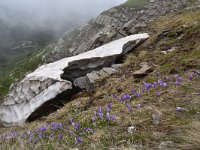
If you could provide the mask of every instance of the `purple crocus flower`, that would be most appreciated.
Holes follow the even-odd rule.
[[[28,142],[31,143],[32,142],[33,136],[31,136],[30,138],[29,136]]]
[[[108,111],[106,114],[106,119],[107,121],[110,120],[110,113]]]
[[[154,82],[153,85],[156,86],[157,86],[157,82]]]
[[[73,119],[70,119],[70,123],[73,124],[74,124],[74,123]]]
[[[148,82],[145,86],[147,91],[153,86],[149,83]]]
[[[102,120],[103,118],[103,113],[99,113],[99,116]]]
[[[87,132],[93,132],[93,130],[89,128],[85,128],[83,129]]]
[[[100,105],[98,108],[98,113],[102,113],[102,107]]]
[[[18,135],[18,133],[16,132],[11,132],[10,135],[11,133],[11,137],[17,137]]]
[[[69,134],[71,137],[73,133],[70,129]]]
[[[175,79],[176,78],[180,76],[177,74],[174,75]]]
[[[144,85],[142,86],[146,86],[147,83],[145,81],[141,83]]]
[[[170,77],[166,76],[163,78],[166,80],[170,80]]]
[[[159,84],[161,85],[159,86],[163,87],[167,87],[167,83],[164,82]]]
[[[114,115],[110,115],[110,117],[114,122],[116,120],[116,116]]]
[[[139,99],[141,96],[140,92],[136,92],[136,95]]]
[[[78,142],[82,143],[83,141],[83,139],[78,136],[77,139]]]
[[[100,105],[98,109],[98,114],[101,119],[103,118],[103,116],[102,107]]]
[[[80,127],[80,123],[75,123],[74,128],[76,130],[78,130]]]
[[[38,136],[39,138],[43,138],[44,137],[43,133],[39,133]]]
[[[124,94],[121,98],[121,100],[122,102],[126,100],[130,100],[132,97],[132,96],[128,94]]]
[[[95,120],[95,116],[92,116],[92,121],[94,124]]]
[[[59,136],[59,140],[62,140],[63,139],[63,135],[62,132]]]
[[[161,94],[158,90],[156,93],[157,98],[158,96],[159,98]]]
[[[159,72],[157,72],[157,76],[161,76],[161,73]]]
[[[79,144],[78,143],[77,139],[75,139],[74,144],[75,145]]]
[[[136,92],[135,88],[131,88],[131,92],[134,93]]]
[[[133,111],[132,110],[132,109],[131,105],[127,103],[126,106],[127,107],[129,112]]]
[[[24,137],[22,138],[26,138],[27,134],[25,131],[22,136]]]
[[[38,130],[43,132],[46,131],[46,127],[44,126],[39,128],[38,129]]]
[[[174,84],[176,85],[174,86],[179,86],[181,83],[178,81],[177,80]]]
[[[164,82],[160,79],[158,79],[158,83],[161,84]]]
[[[27,131],[28,136],[31,136],[32,135],[31,131]]]
[[[177,77],[177,81],[182,82],[183,80],[183,78],[181,77]]]
[[[137,104],[137,109],[141,109],[141,104]]]
[[[112,106],[112,104],[110,103],[106,105],[106,112],[110,112],[110,110]]]
[[[188,78],[190,81],[193,79],[193,74],[190,74]]]
[[[142,90],[143,94],[145,90],[143,86]]]
[[[55,122],[51,123],[52,130],[53,129],[57,129],[62,128],[62,124],[60,123]]]

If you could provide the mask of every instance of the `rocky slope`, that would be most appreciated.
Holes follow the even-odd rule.
[[[169,13],[175,12],[185,8],[192,7],[198,7],[200,4],[199,0],[181,0],[183,1],[175,0],[144,0],[140,1],[134,0],[130,0],[124,4],[111,9],[102,13],[96,18],[90,21],[86,24],[77,29],[70,32],[65,33],[62,38],[58,41],[56,45],[52,47],[52,51],[43,58],[43,61],[46,63],[53,62],[60,59],[70,56],[76,55],[87,51],[95,48],[109,42],[123,37],[132,34],[138,33],[142,31],[145,32],[145,29],[148,24],[149,23],[161,16],[163,16]]]

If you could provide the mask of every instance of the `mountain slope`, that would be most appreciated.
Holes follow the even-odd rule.
[[[31,61],[31,57],[35,58],[40,61],[34,61],[34,64],[26,58],[23,59],[24,55],[20,55],[17,60],[24,59],[18,63],[13,62],[16,59],[8,57],[12,61],[7,61],[7,57],[3,55],[1,60],[5,62],[6,60],[8,65],[15,64],[10,67],[2,66],[2,73],[6,73],[6,75],[0,77],[0,100],[8,91],[9,87],[12,82],[21,80],[25,76],[27,72],[34,71],[38,65],[56,61],[63,58],[81,53],[95,48],[109,42],[123,37],[132,34],[146,31],[146,27],[150,21],[151,22],[160,16],[163,16],[171,12],[175,12],[181,9],[191,6],[199,6],[199,0],[185,0],[180,2],[179,0],[168,1],[162,0],[149,1],[145,0],[140,1],[136,0],[130,0],[126,3],[111,9],[102,13],[96,18],[90,21],[86,24],[78,28],[68,32],[64,34],[56,44],[52,43],[44,49],[49,49],[43,55],[38,58],[35,57],[35,52],[34,54],[28,53],[29,57]],[[44,34],[36,34],[35,39],[41,39],[39,37]],[[49,36],[46,33],[44,39]],[[18,71],[20,67],[24,71]],[[21,51],[26,53],[26,49]],[[44,50],[37,50],[38,54],[39,52]]]
[[[72,148],[85,149],[124,149],[128,148],[137,149],[199,149],[200,137],[200,126],[199,119],[200,105],[199,101],[200,97],[200,39],[200,12],[199,8],[193,9],[171,14],[156,20],[148,25],[145,30],[150,34],[149,40],[132,53],[128,55],[124,62],[123,66],[119,72],[99,82],[94,92],[92,93],[83,92],[74,96],[70,100],[66,100],[64,107],[55,112],[49,116],[44,117],[21,128],[20,127],[9,129],[0,129],[2,134],[1,147],[7,149],[16,149],[16,147],[27,149],[68,149]],[[139,67],[141,62],[147,62],[153,68],[153,72],[142,78],[134,78],[132,73],[141,68]],[[49,110],[56,109],[65,103],[61,101],[51,105]]]

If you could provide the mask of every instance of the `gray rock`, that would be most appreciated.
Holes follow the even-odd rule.
[[[122,29],[126,31],[129,31],[134,25],[136,21],[135,19],[133,20],[131,20],[124,24],[123,28]]]
[[[155,2],[157,0],[150,0],[151,3]]]
[[[140,78],[145,76],[154,70],[149,66],[148,67],[148,63],[147,62],[143,62],[142,64],[141,62],[141,66],[142,68],[141,69],[134,72],[133,75],[135,78]]]
[[[175,51],[177,48],[178,47],[173,47],[165,51],[162,51],[163,54],[167,54],[167,53]]]
[[[132,27],[128,32],[131,34],[135,34],[137,31],[135,27]]]
[[[86,91],[93,91],[93,89],[94,89],[92,85],[87,77],[81,77],[76,79],[75,78],[74,84],[75,86],[80,88],[81,89],[86,89]]]
[[[123,66],[122,64],[113,64],[112,67],[113,68],[117,70]]]
[[[123,49],[123,53],[125,54],[131,51],[135,48],[138,46],[136,45],[139,45],[143,42],[145,41],[139,41],[141,40],[137,41],[130,41],[125,44],[124,45],[122,49]],[[146,66],[145,65],[145,67],[146,67]]]
[[[110,75],[116,72],[116,69],[112,68],[103,68],[102,71],[109,75]]]
[[[74,82],[74,85],[82,89],[86,89],[86,91],[93,91],[94,89],[94,84],[101,79],[102,79],[116,72],[116,69],[112,68],[104,68],[99,71],[93,71],[90,73],[89,73],[84,77],[77,78]]]
[[[137,29],[138,28],[143,28],[147,26],[146,23],[142,22],[143,23],[138,23],[133,27]]]
[[[160,122],[160,114],[156,113],[154,113],[153,115],[152,113],[152,117],[153,123],[154,125],[158,125]]]
[[[172,141],[165,141],[161,142],[159,146],[159,150],[175,150],[174,146],[174,142]]]

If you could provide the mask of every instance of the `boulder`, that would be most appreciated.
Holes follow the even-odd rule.
[[[49,101],[53,99],[60,94],[66,93],[71,90],[73,86],[72,83],[78,78],[85,76],[93,71],[98,71],[104,68],[104,72],[108,74],[114,71],[110,69],[106,69],[103,67],[110,67],[116,60],[127,52],[127,48],[124,52],[123,46],[130,41],[134,41],[134,47],[136,46],[149,37],[147,33],[141,34],[133,35],[114,41],[92,50],[75,56],[62,59],[53,63],[48,64],[41,66],[36,70],[34,72],[29,74],[10,91],[6,97],[0,107],[0,125],[5,126],[13,126],[20,125],[26,122],[27,118],[44,104]],[[92,77],[90,77],[91,82]]]
[[[86,89],[86,91],[93,91],[94,89],[94,84],[101,79],[102,79],[116,72],[117,72],[117,66],[115,65],[114,64],[112,68],[104,67],[106,68],[104,68],[99,71],[92,71],[92,72],[87,74],[86,76],[78,78],[74,81],[74,85],[80,88],[81,89]]]
[[[151,67],[149,66],[147,62],[143,62],[140,64],[142,68],[141,69],[134,72],[133,75],[135,78],[140,78],[145,76],[151,72],[153,71]]]
[[[173,141],[162,141],[159,146],[159,148],[158,146],[159,150],[176,150],[175,145]]]
[[[127,31],[131,29],[134,25],[136,21],[136,19],[132,19],[134,20],[131,20],[124,24],[125,25],[121,28],[126,31]]]

